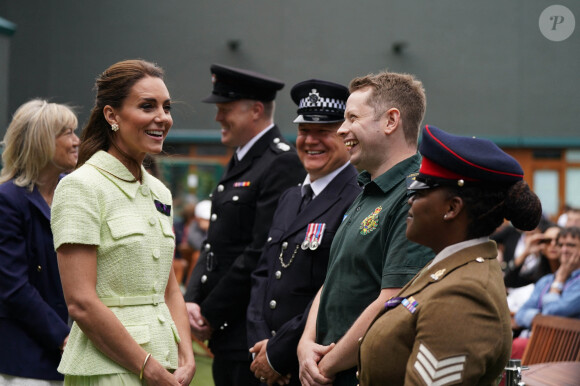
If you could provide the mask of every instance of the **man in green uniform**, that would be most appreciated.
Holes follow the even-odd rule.
[[[419,128],[425,112],[426,99],[422,83],[410,75],[384,72],[355,79],[351,81],[344,122],[338,132],[349,150],[351,163],[361,171],[358,181],[365,185],[363,191],[352,204],[336,234],[331,247],[329,265],[325,283],[314,300],[303,336],[298,347],[298,357],[300,364],[300,379],[304,385],[324,384],[331,382],[335,385],[355,385],[358,341],[387,300],[398,292],[434,255],[431,250],[406,240],[405,234],[408,209],[405,178],[418,171],[421,159],[417,151]]]

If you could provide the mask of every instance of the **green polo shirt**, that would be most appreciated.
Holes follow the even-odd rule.
[[[382,288],[394,288],[403,287],[434,255],[432,250],[409,241],[405,236],[407,215],[409,209],[405,180],[407,176],[418,171],[421,159],[419,153],[399,163],[383,174],[371,181],[369,172],[363,171],[359,176],[359,182],[364,183],[364,188],[348,210],[332,242],[328,270],[321,297],[317,321],[317,342],[326,345],[339,340],[369,304],[376,300]]]

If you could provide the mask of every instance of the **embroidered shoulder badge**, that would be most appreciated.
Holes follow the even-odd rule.
[[[362,235],[366,235],[376,229],[378,225],[379,220],[378,222],[379,217],[378,216],[382,209],[382,206],[378,206],[373,212],[362,221],[360,227],[359,227],[361,236]]]

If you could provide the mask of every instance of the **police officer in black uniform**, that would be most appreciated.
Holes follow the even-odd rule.
[[[357,171],[349,162],[349,155],[342,138],[336,133],[344,119],[344,111],[349,92],[345,86],[320,80],[308,80],[295,85],[291,91],[292,98],[298,106],[298,134],[296,144],[298,155],[308,173],[302,186],[292,187],[283,194],[278,205],[266,244],[256,270],[252,275],[252,290],[248,312],[248,342],[251,352],[255,357],[250,368],[261,382],[271,384],[288,381],[292,385],[300,385],[296,350],[307,319],[310,303],[320,288],[325,278],[332,239],[347,209],[361,190],[357,183]]]
[[[217,386],[247,385],[257,382],[249,368],[250,360],[247,347],[246,328],[246,312],[249,301],[251,284],[250,275],[255,268],[268,233],[279,197],[288,187],[297,185],[303,180],[305,173],[293,146],[284,139],[273,121],[275,93],[285,85],[280,81],[257,73],[232,67],[215,64],[211,66],[213,92],[203,102],[217,104],[216,120],[221,124],[221,139],[223,144],[237,148],[224,175],[212,195],[212,203],[209,231],[198,262],[191,275],[185,297],[192,332],[200,340],[210,339],[210,347],[214,355],[213,370],[214,381]]]

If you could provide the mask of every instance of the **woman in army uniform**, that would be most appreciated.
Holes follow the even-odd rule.
[[[361,341],[359,364],[360,385],[447,384],[489,385],[497,380],[509,359],[512,339],[509,313],[501,269],[497,260],[497,248],[495,242],[489,240],[489,236],[507,217],[517,229],[528,230],[536,228],[541,216],[541,205],[537,197],[523,180],[523,172],[519,164],[490,141],[451,135],[428,125],[424,128],[420,151],[423,157],[419,174],[409,181],[410,205],[406,234],[409,239],[433,249],[437,255],[396,297],[389,300]]]

